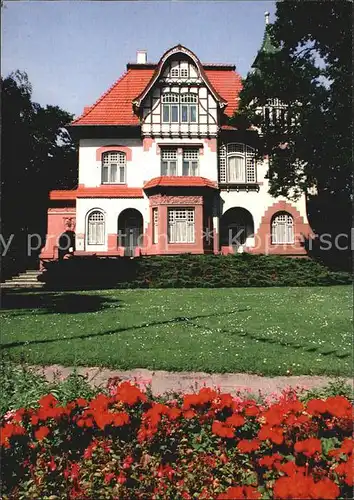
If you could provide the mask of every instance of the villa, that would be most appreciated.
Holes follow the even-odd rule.
[[[42,261],[58,259],[66,254],[108,256],[172,255],[182,253],[207,253],[222,254],[248,252],[298,256],[306,254],[303,241],[312,233],[307,220],[305,195],[296,202],[270,196],[267,175],[269,165],[267,156],[259,161],[254,154],[259,132],[255,127],[243,132],[228,124],[237,109],[241,87],[241,78],[232,64],[202,63],[192,51],[178,44],[164,53],[158,63],[148,63],[146,51],[138,51],[136,62],[127,64],[126,71],[93,105],[84,108],[83,114],[68,126],[69,134],[79,143],[78,187],[72,190],[51,190],[49,198],[47,240],[40,257]],[[269,105],[272,113],[277,111],[278,103],[273,99]],[[267,50],[267,29],[261,50]]]

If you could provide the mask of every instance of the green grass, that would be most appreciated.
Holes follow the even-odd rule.
[[[268,375],[297,374],[324,374],[336,376],[350,376],[352,372],[351,327],[352,291],[350,286],[331,287],[211,289],[113,290],[82,292],[59,292],[8,293],[3,296],[3,309],[0,314],[3,349],[6,357],[18,361],[23,360],[32,364],[49,364],[105,366],[123,369],[143,368],[185,371],[228,372],[249,372]]]

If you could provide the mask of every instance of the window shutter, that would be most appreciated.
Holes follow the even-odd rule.
[[[220,149],[219,150],[219,181],[222,182],[226,182],[227,178],[226,177],[226,149],[225,145],[221,145]]]

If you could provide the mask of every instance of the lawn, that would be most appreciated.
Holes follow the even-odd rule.
[[[247,372],[267,375],[298,374],[321,374],[350,376],[352,372],[352,289],[348,285],[334,287],[191,289],[112,290],[81,292],[9,292],[3,293],[1,319],[2,347],[6,356],[18,361],[23,360],[32,364],[50,364],[103,366],[124,369],[139,368],[162,369],[176,371]]]

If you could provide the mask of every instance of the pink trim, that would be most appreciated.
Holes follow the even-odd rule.
[[[127,161],[131,161],[132,159],[132,149],[126,146],[116,145],[109,145],[107,146],[103,146],[97,149],[96,152],[96,161],[101,161],[102,157],[102,154],[109,151],[117,151],[125,153]]]
[[[143,151],[149,151],[149,149],[153,146],[151,145],[155,142],[154,139],[150,138],[144,138],[143,141]]]
[[[267,209],[263,216],[259,228],[255,234],[256,248],[249,248],[249,252],[255,254],[266,254],[289,255],[306,255],[307,253],[303,245],[304,239],[309,238],[313,235],[310,225],[304,222],[303,218],[297,209],[291,204],[285,201],[280,201],[275,203]],[[285,245],[274,245],[271,241],[271,223],[273,216],[277,213],[283,211],[287,212],[293,217],[294,223],[294,229],[295,241],[293,244]]]
[[[204,141],[208,146],[211,152],[216,152],[217,150],[217,139],[213,138],[214,139],[204,139]]]

